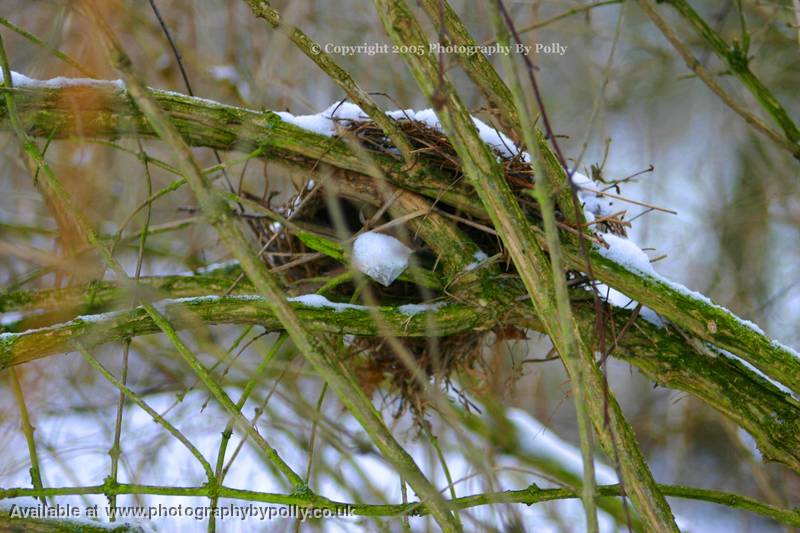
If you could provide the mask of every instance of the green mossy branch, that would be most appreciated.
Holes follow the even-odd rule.
[[[800,473],[800,403],[734,359],[714,356],[713,352],[696,350],[686,342],[685,336],[672,328],[658,328],[639,318],[614,347],[611,355],[635,366],[648,378],[662,386],[692,394],[748,431],[754,437],[765,459],[780,462]],[[81,319],[36,330],[0,335],[0,370],[32,360],[69,350],[69,343],[77,339],[88,347],[159,332],[144,310],[139,307],[85,320]],[[381,315],[397,336],[426,336],[430,319],[441,335],[473,330],[488,330],[501,323],[543,331],[543,327],[530,307],[514,303],[515,297],[524,294],[522,287],[507,286],[510,303],[491,305],[477,312],[473,305],[451,304],[424,315],[408,316],[391,307],[381,307]],[[199,324],[253,324],[276,330],[282,328],[262,300],[246,296],[210,296],[159,305],[178,329]],[[366,309],[349,309],[339,312],[329,308],[310,308],[293,303],[300,317],[310,321],[310,330],[322,333],[375,335],[380,333]],[[595,309],[586,292],[579,289],[572,294],[572,307],[584,334],[593,334]],[[202,274],[175,281],[170,275],[170,284],[181,287],[181,296],[205,289],[209,285]],[[607,313],[613,322],[609,324],[608,339],[623,329],[628,322],[631,312],[611,308]],[[225,287],[237,276],[233,275],[218,285]],[[52,298],[58,298],[58,292],[47,291]],[[75,289],[60,289],[71,294]]]
[[[271,111],[260,112],[172,92],[149,89],[148,94],[163,111],[188,145],[248,153],[260,148],[266,158],[310,169],[323,163],[362,174],[373,175],[372,166],[339,141],[289,124]],[[17,112],[30,135],[59,139],[75,137],[113,139],[134,136],[155,136],[155,131],[123,92],[109,86],[92,84],[55,89],[26,87],[12,89],[1,87],[0,92],[11,91],[17,104]],[[450,183],[445,174],[433,172],[424,181],[410,177],[405,170],[405,164],[386,154],[373,153],[373,161],[380,171],[397,185],[469,211],[480,211],[479,205],[467,193],[464,186]],[[7,111],[3,105],[0,109],[1,128],[7,129]]]
[[[193,145],[250,152],[261,146],[266,157],[289,164],[312,168],[320,161],[353,174],[370,175],[373,169],[341,142],[285,123],[275,113],[263,113],[169,92],[151,90],[150,94],[164,110],[187,142]],[[696,336],[731,352],[757,367],[770,377],[785,384],[800,394],[800,360],[789,350],[747,326],[732,313],[687,294],[651,276],[632,271],[602,256],[596,247],[591,247],[590,256],[597,279],[635,299]],[[153,131],[121,92],[112,89],[91,85],[57,89],[33,88],[0,88],[0,92],[13,91],[21,121],[31,134],[46,137],[65,138],[84,135],[108,139],[132,135],[153,136]],[[398,186],[447,203],[485,220],[489,218],[472,193],[453,186],[445,176],[430,175],[422,182],[410,178],[403,172],[402,164],[387,156],[374,153],[374,159],[386,177]],[[571,269],[584,270],[586,261],[568,234],[561,241],[565,264]],[[7,109],[0,104],[0,128],[9,129]],[[540,246],[546,247],[546,237],[538,227],[532,226]]]
[[[679,531],[669,506],[659,491],[641,452],[632,429],[624,417],[618,404],[606,385],[588,344],[581,339],[573,318],[564,325],[557,310],[555,288],[550,265],[505,177],[496,157],[479,137],[473,122],[451,83],[439,69],[436,59],[429,53],[416,54],[409,52],[402,55],[421,91],[435,108],[443,129],[459,157],[463,173],[474,188],[514,264],[547,333],[565,365],[573,387],[582,389],[577,394],[586,400],[586,407],[601,445],[609,457],[618,457],[617,465],[627,492],[645,524],[654,531]],[[404,0],[374,0],[375,5],[387,34],[394,43],[418,50],[429,50],[429,40]],[[571,347],[569,339],[576,340]],[[567,327],[571,335],[564,334]]]
[[[0,371],[38,358],[71,350],[69,343],[77,339],[89,347],[158,332],[158,328],[142,308],[78,317],[68,322],[22,332],[0,334]],[[269,330],[284,329],[265,298],[254,295],[233,296],[203,296],[181,300],[165,300],[154,304],[169,320],[175,328],[184,329],[203,323],[214,324],[249,324],[260,325]],[[377,310],[395,335],[403,337],[444,336],[475,328],[488,329],[492,324],[468,306],[450,303],[433,313],[408,314],[395,307],[382,307]],[[311,332],[372,336],[381,334],[365,307],[336,309],[329,307],[318,307],[292,301],[290,306]]]
[[[632,271],[604,257],[593,246],[589,253],[598,279],[647,305],[684,329],[753,363],[752,353],[763,362],[779,361],[785,369],[776,379],[800,375],[793,354],[747,326],[729,312],[679,291],[655,278]],[[95,135],[107,138],[137,134],[152,135],[152,131],[120,93],[96,85],[68,89],[0,88],[0,91],[13,91],[26,128],[32,133],[45,136],[52,130],[57,138],[77,135],[76,122],[105,125],[92,130]],[[154,91],[156,96],[189,141],[199,146],[226,147],[221,141],[249,132],[244,142],[243,152],[270,140],[275,136],[262,130],[264,114],[176,94]],[[754,433],[757,424],[747,422],[751,415],[738,412],[746,408],[747,402],[728,401],[739,397],[733,389],[726,391],[725,380],[714,380],[714,363],[705,361],[706,376],[695,379],[679,367],[668,366],[671,377],[648,375],[656,382],[696,394]],[[765,456],[787,464],[800,471],[794,449],[775,442],[773,428],[762,432],[765,436],[759,442]],[[209,279],[206,289],[198,288],[194,280],[171,280],[168,276],[163,280],[153,280],[157,284],[190,283],[183,293],[176,284],[169,288],[171,298],[221,292],[222,285]],[[298,136],[284,145],[299,146],[308,138],[316,145],[331,145],[331,139],[285,124],[279,127],[280,135]],[[35,295],[26,291],[4,294],[0,301],[5,310],[27,308],[26,300],[46,298],[45,293]],[[581,269],[585,260],[575,245],[566,240],[561,247],[568,268]],[[342,143],[332,144],[348,155],[340,161],[333,151],[327,153],[328,162],[339,168],[365,166],[350,163],[356,159]],[[424,189],[434,195],[448,186],[432,175]],[[472,213],[486,218],[485,212],[467,195],[459,196]],[[5,337],[2,368],[19,355],[9,355],[12,337]],[[99,296],[106,294],[109,300],[114,299],[119,289],[101,283],[97,291]],[[344,181],[367,182],[357,170],[336,177]],[[661,359],[637,358],[634,353],[631,359],[641,369]],[[0,105],[0,128],[9,129],[7,110]],[[73,302],[86,302],[84,289],[75,289]],[[87,106],[67,105],[81,94],[86,97]],[[544,234],[534,225],[540,245],[546,245]],[[795,417],[789,416],[787,426],[779,423],[776,427],[794,428]],[[297,153],[282,152],[293,161],[303,160]],[[403,187],[402,172],[387,175],[401,177],[395,182]],[[753,381],[752,372],[743,369],[746,380]],[[685,357],[679,363],[690,365],[692,358]],[[720,359],[716,364],[723,368],[730,363]],[[115,131],[121,124],[127,124],[127,130]],[[221,117],[236,117],[227,124]],[[275,122],[282,124],[277,114],[272,116]],[[702,388],[707,386],[713,391],[705,394]],[[775,371],[771,370],[766,374],[775,379]],[[276,150],[271,150],[271,157],[276,157]],[[762,420],[771,420],[767,414]],[[760,413],[770,413],[767,408]]]

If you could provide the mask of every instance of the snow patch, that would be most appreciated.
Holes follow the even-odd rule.
[[[275,112],[279,117],[286,122],[307,130],[329,137],[335,135],[336,131],[336,123],[339,121],[360,121],[367,120],[370,118],[357,105],[346,102],[342,103],[336,102],[321,112],[316,114],[308,115],[294,115],[288,112]]]
[[[528,153],[519,151],[511,139],[501,132],[477,118],[473,116],[472,120],[478,132],[479,137],[488,145],[506,158],[512,158],[518,155],[526,162],[530,162],[530,157]],[[432,128],[442,132],[442,126],[434,110],[430,108],[417,111],[409,109],[390,111],[386,114],[396,120],[412,120],[420,122]]]
[[[286,112],[275,113],[284,121],[307,130],[326,136],[333,136],[336,132],[336,123],[342,121],[362,121],[369,120],[369,116],[358,106],[349,102],[341,103],[337,102],[319,113],[310,115],[296,115]],[[471,117],[481,139],[498,153],[507,158],[512,158],[518,155],[526,162],[530,162],[529,154],[520,151],[509,137],[477,118]],[[420,122],[435,130],[442,131],[442,125],[432,107],[424,110],[402,109],[385,112],[387,116],[396,120],[410,120]]]
[[[333,308],[336,312],[340,312],[346,309],[363,310],[367,310],[366,306],[354,304],[346,303],[333,302],[327,299],[325,296],[317,294],[307,294],[288,298],[288,301],[293,302],[300,303],[308,307],[319,308]]]
[[[748,320],[741,318],[725,307],[715,303],[708,297],[701,293],[690,289],[657,273],[650,262],[648,256],[632,240],[608,233],[598,233],[609,246],[608,248],[596,244],[596,248],[602,256],[619,264],[632,271],[647,275],[668,286],[675,291],[692,299],[701,302],[721,311],[736,321],[742,326],[747,328],[759,335],[766,336],[765,331],[758,325]],[[637,303],[618,291],[609,288],[603,284],[597,284],[601,294],[607,294],[607,301],[614,306],[626,308]],[[644,307],[640,311],[640,315],[646,320],[658,326],[663,326],[663,320],[653,311]],[[772,346],[800,359],[800,354],[795,350],[775,340],[769,340]]]
[[[769,377],[756,367],[747,361],[726,350],[720,348],[708,343],[706,343],[707,348],[713,353],[721,355],[729,359],[739,362],[749,370],[756,374],[783,392],[795,399],[800,401],[800,396],[796,395],[792,390],[781,383]]]
[[[383,285],[388,286],[398,278],[408,266],[408,260],[412,251],[396,238],[375,232],[367,232],[360,235],[355,241],[353,247],[352,263],[353,267]]]
[[[474,261],[470,263],[464,267],[464,271],[468,272],[472,271],[476,269],[480,266],[482,262],[486,261],[488,259],[488,255],[481,250],[477,250],[473,255]]]
[[[425,312],[433,312],[445,306],[446,302],[437,302],[433,303],[411,304],[400,305],[397,309],[403,314],[411,316]]]
[[[0,315],[0,326],[9,326],[14,324],[22,320],[25,316],[22,312],[16,311],[11,311]]]
[[[587,222],[592,223],[598,218],[609,216],[620,210],[613,207],[614,199],[608,197],[595,191],[599,191],[599,185],[592,179],[579,172],[573,172],[571,178],[573,183],[577,188],[577,195],[583,206],[583,211]]]
[[[615,262],[625,267],[629,270],[651,276],[657,280],[667,285],[673,290],[690,298],[704,303],[721,311],[733,318],[741,325],[760,335],[766,335],[763,329],[753,322],[739,317],[725,307],[715,303],[708,297],[681,284],[665,277],[657,273],[650,262],[648,256],[631,240],[609,233],[598,233],[609,246],[608,248],[597,246],[597,250],[602,256]],[[786,350],[795,356],[799,356],[795,351],[772,340],[773,346]],[[618,303],[609,298],[609,302],[613,305],[618,305]]]
[[[506,409],[506,416],[513,426],[517,436],[521,453],[545,459],[563,467],[573,475],[581,479],[583,478],[583,460],[580,450],[561,439],[540,422],[522,410],[514,408]],[[595,473],[597,484],[614,484],[619,481],[614,469],[595,460]]]
[[[631,240],[609,233],[601,233],[598,235],[610,246],[607,248],[600,246],[597,247],[600,254],[604,257],[624,266],[630,270],[636,271],[654,276],[658,276],[657,275],[651,264],[648,256]]]
[[[12,83],[13,87],[28,88],[43,88],[56,89],[68,87],[83,86],[91,86],[109,88],[113,88],[119,90],[125,90],[124,82],[120,79],[112,80],[100,80],[88,78],[74,78],[61,76],[43,80],[31,78],[19,73],[11,71]],[[4,81],[3,73],[0,69],[0,81]]]

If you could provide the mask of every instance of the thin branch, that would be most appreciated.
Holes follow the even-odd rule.
[[[596,483],[594,465],[592,421],[588,408],[588,403],[600,398],[591,398],[587,390],[586,381],[587,365],[581,363],[581,342],[571,308],[566,281],[562,269],[561,249],[550,182],[543,169],[543,154],[537,142],[532,126],[531,110],[524,95],[520,76],[512,56],[503,55],[503,62],[510,81],[510,87],[519,117],[526,146],[530,148],[536,186],[533,191],[539,205],[548,245],[554,292],[554,302],[558,315],[558,321],[561,327],[556,332],[561,338],[559,343],[554,342],[568,369],[573,391],[583,465],[581,496],[585,516],[587,533],[599,532],[595,494]],[[510,46],[508,21],[503,21],[501,11],[505,8],[499,3],[490,2],[489,7],[498,42],[502,46]]]
[[[31,33],[13,23],[4,17],[0,17],[0,24],[10,29],[29,41],[43,48],[57,58],[90,78],[96,79],[99,78],[94,72],[84,67],[81,63],[50,45]]]
[[[432,511],[425,503],[417,501],[404,504],[362,504],[330,501],[326,506],[311,502],[301,496],[266,493],[221,486],[216,489],[221,497],[245,501],[297,506],[303,508],[328,509],[343,514],[370,517],[410,515],[423,517]],[[755,513],[784,524],[796,527],[800,527],[800,512],[777,507],[752,498],[726,492],[685,486],[660,484],[659,489],[668,496],[719,504],[734,509]],[[209,486],[183,487],[125,484],[120,484],[114,487],[99,485],[80,487],[51,487],[40,490],[24,488],[0,489],[0,500],[21,497],[105,494],[107,490],[112,490],[117,494],[141,494],[183,497],[208,497],[210,493]],[[460,510],[473,508],[485,505],[518,503],[528,505],[550,501],[578,498],[577,492],[565,488],[545,489],[532,485],[525,489],[482,493],[458,498],[449,502],[452,507]],[[605,497],[620,496],[619,485],[603,485],[598,487],[598,495]]]
[[[739,9],[742,36],[740,41],[735,41],[730,45],[724,41],[720,35],[704,21],[686,0],[667,0],[667,3],[677,10],[686,22],[691,24],[716,54],[727,66],[729,71],[733,73],[752,94],[764,110],[783,131],[786,140],[794,145],[796,156],[800,157],[800,130],[791,118],[786,110],[767,87],[753,73],[749,67],[749,36],[742,11]]]
[[[24,396],[16,370],[12,368],[9,373],[9,380],[13,395],[18,405],[22,426],[23,433],[25,437],[31,463],[29,471],[32,484],[35,489],[42,489],[43,486],[40,467],[34,434],[35,429],[31,422]],[[47,503],[44,496],[40,496],[40,501],[45,505]]]
[[[693,71],[724,103],[740,116],[757,131],[764,135],[780,147],[800,158],[800,145],[786,138],[752,113],[719,85],[712,74],[708,72],[662,17],[658,13],[652,0],[639,0],[639,4],[643,11],[681,56],[689,69]]]
[[[120,393],[143,410],[156,422],[163,427],[187,449],[198,461],[202,466],[210,483],[214,481],[214,473],[212,467],[203,455],[186,436],[160,415],[134,392],[112,374],[94,357],[88,349],[77,341],[74,346],[87,362],[91,366],[113,385],[119,389]],[[117,479],[109,477],[106,483],[112,487],[118,485]],[[116,495],[114,491],[106,493],[109,497]]]
[[[467,110],[446,78],[439,79],[437,63],[430,53],[416,54],[408,53],[403,56],[419,87],[435,108],[443,128],[459,157],[465,175],[478,194],[518,271],[549,336],[557,347],[570,373],[577,376],[577,367],[569,365],[555,303],[555,295],[549,265],[540,246],[511,191],[497,160],[479,137]],[[622,476],[634,502],[646,523],[656,531],[678,531],[667,502],[659,492],[638,447],[633,431],[625,420],[616,401],[609,397],[609,417],[605,411],[605,387],[591,353],[585,345],[578,348],[585,380],[583,385],[592,401],[588,402],[595,428],[607,453],[613,453],[613,446],[617,447],[622,457]],[[374,0],[385,30],[393,42],[420,50],[429,50],[427,38],[405,2],[401,0]],[[574,322],[566,326],[577,330]]]
[[[380,415],[347,369],[338,362],[329,344],[313,336],[288,303],[276,279],[270,274],[243,234],[229,207],[204,176],[182,136],[150,96],[146,89],[132,71],[131,62],[96,9],[89,9],[103,37],[113,63],[122,76],[136,105],[149,120],[158,134],[173,151],[179,162],[178,167],[185,176],[209,222],[215,227],[226,246],[240,262],[242,268],[258,291],[266,297],[268,303],[296,345],[349,410],[353,413],[385,457],[400,471],[406,475],[415,491],[428,502],[439,525],[446,531],[456,531],[453,515],[446,506],[443,498],[430,483],[413,459],[400,445],[385,425]],[[189,350],[181,348],[181,342],[168,322],[155,311],[146,307],[147,312],[168,336],[197,373],[203,370]],[[250,435],[258,442],[263,440],[256,431]],[[207,386],[215,385],[209,376]],[[300,478],[298,490],[304,485]]]

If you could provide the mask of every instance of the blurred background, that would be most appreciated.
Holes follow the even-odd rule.
[[[588,175],[594,165],[608,181],[638,175],[622,186],[625,196],[677,211],[676,216],[630,205],[631,237],[657,261],[655,269],[761,326],[771,336],[797,349],[800,339],[800,163],[756,133],[695,77],[635,3],[599,2],[593,9],[582,9],[590,2],[505,0],[518,28],[524,29],[571,10],[576,12],[522,35],[527,44],[559,44],[564,54],[532,54],[547,108],[565,154]],[[345,95],[283,35],[253,17],[243,1],[179,0],[157,3],[181,53],[195,95],[253,109],[317,113]],[[762,463],[748,436],[691,396],[657,387],[625,364],[609,361],[609,380],[659,481],[739,492],[789,507],[799,505],[800,479],[784,467]],[[18,370],[35,427],[46,485],[101,483],[107,474],[117,392],[74,353],[31,362]],[[87,282],[104,272],[95,258],[65,266],[63,257],[73,235],[56,235],[57,225],[33,186],[13,134],[0,133],[0,285],[42,288]],[[739,4],[751,35],[751,68],[795,118],[800,120],[800,30],[791,0],[693,1],[694,8],[730,42],[740,36]],[[489,372],[486,385],[505,405],[520,409],[546,426],[534,440],[548,434],[577,445],[577,432],[568,379],[558,361],[526,365],[523,360],[546,356],[549,345],[534,333],[527,339],[486,346],[482,354]],[[85,213],[104,233],[113,234],[146,194],[141,165],[128,153],[81,138],[51,144],[46,155]],[[164,337],[148,335],[133,342],[129,383],[205,450],[213,458],[226,419],[176,359]],[[322,494],[373,502],[400,501],[399,481],[373,454],[362,452],[363,437],[332,395],[324,401],[313,484]],[[302,414],[313,410],[322,384],[310,368],[286,346],[254,404],[270,399],[260,424],[292,464],[305,465],[310,420]],[[75,58],[103,78],[116,78],[93,27],[72,2],[49,0],[1,0],[0,15]],[[203,471],[144,414],[131,406],[124,421],[121,478],[141,483],[203,484]],[[106,14],[147,85],[186,93],[175,58],[148,2],[108,0]],[[322,45],[389,44],[373,6],[365,0],[274,1],[287,23],[297,25]],[[428,107],[398,54],[332,54],[385,109]],[[176,273],[228,259],[213,230],[194,222],[181,230],[149,237],[142,275]],[[580,531],[582,520],[579,504],[570,502],[499,508],[474,513],[475,527],[537,531]],[[0,395],[0,487],[27,486],[29,462],[15,402],[3,380]],[[689,531],[780,531],[767,520],[714,505],[674,499],[670,500]],[[3,26],[2,31],[12,70],[40,79],[81,74]],[[716,79],[753,113],[763,115],[752,97],[668,5],[657,8]],[[256,161],[232,171],[260,194],[264,180],[285,199],[296,193],[297,172]],[[246,445],[227,483],[262,491],[287,489]],[[463,457],[463,442],[443,429],[439,438],[458,483],[459,496],[487,489],[487,483]],[[433,452],[406,417],[399,418],[396,431],[441,487],[446,483]],[[190,191],[181,188],[153,205],[152,225],[188,218],[195,203]],[[227,375],[233,391],[276,338],[270,334],[248,344]],[[478,42],[494,38],[487,14],[479,2],[451,0]],[[245,331],[239,327],[214,327],[196,338],[185,336],[211,362],[205,341],[227,348]],[[445,61],[462,98],[479,117],[485,102],[452,58]],[[341,520],[308,523],[307,527],[334,530],[398,528],[400,523]],[[496,475],[494,489],[523,488],[539,477],[516,466]],[[221,531],[295,530],[294,520],[269,523],[224,521]],[[198,531],[206,528],[203,520],[158,518],[153,525],[163,531]],[[105,365],[118,371],[119,345],[95,351]],[[152,167],[153,190],[166,186],[175,177]],[[144,141],[146,151],[169,162],[170,154],[156,141]],[[130,270],[136,262],[135,243],[117,252]],[[194,149],[203,166],[216,163],[210,150]],[[58,499],[75,503],[104,502],[102,495]],[[58,264],[62,270],[30,279],[31,272]],[[421,518],[411,524],[416,531],[435,526]],[[436,31],[419,7],[413,6],[434,37]],[[375,396],[391,420],[392,403]],[[121,139],[118,144],[136,151],[136,141]],[[178,501],[146,496],[140,502]]]

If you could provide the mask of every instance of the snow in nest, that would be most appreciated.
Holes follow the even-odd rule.
[[[326,136],[332,136],[336,134],[336,123],[369,120],[369,116],[357,105],[347,102],[337,102],[317,114],[305,115],[294,115],[288,112],[275,113],[284,121],[304,129]],[[471,117],[481,139],[503,156],[509,158],[515,157],[520,152],[509,137],[477,118]],[[389,111],[385,114],[396,120],[411,120],[420,122],[438,131],[442,131],[442,126],[434,110],[429,108],[421,110],[405,109]],[[522,151],[521,156],[524,161],[530,161],[530,156]]]
[[[29,88],[45,88],[54,89],[79,86],[90,86],[112,88],[120,90],[124,90],[125,86],[123,81],[119,79],[113,80],[101,80],[86,78],[74,78],[61,76],[44,80],[30,78],[22,74],[12,71],[12,83],[14,87]],[[0,69],[0,81],[4,80],[3,72]]]
[[[284,121],[304,129],[326,136],[335,136],[337,123],[369,120],[368,115],[357,105],[347,102],[336,102],[318,114],[304,115],[294,115],[285,111],[275,113]],[[572,181],[578,188],[578,196],[584,207],[584,214],[590,222],[598,218],[611,215],[615,212],[614,199],[598,193],[599,185],[583,174],[575,171],[572,175]],[[473,116],[471,118],[481,139],[503,157],[510,158],[518,156],[525,162],[530,162],[532,157],[526,152],[520,151],[509,137],[481,120]],[[441,123],[434,110],[429,108],[424,110],[403,109],[388,111],[387,115],[396,120],[410,120],[422,123],[438,131],[443,131]]]
[[[488,145],[505,157],[512,158],[519,154],[520,152],[510,138],[501,132],[477,118],[473,116],[472,120],[478,132],[479,137]],[[433,109],[430,108],[418,111],[409,109],[390,111],[386,114],[397,120],[412,120],[420,122],[438,131],[442,131],[441,123]],[[531,157],[525,152],[522,151],[521,156],[524,161],[529,162]]]
[[[352,265],[356,269],[385,286],[391,285],[405,270],[408,266],[408,261],[412,251],[396,238],[376,232],[367,232],[360,235],[353,244]]]
[[[601,190],[596,182],[583,174],[579,172],[573,172],[571,178],[573,183],[577,188],[577,194],[579,199],[583,206],[584,215],[588,222],[594,222],[595,219],[605,217],[611,215],[620,210],[614,206],[614,199],[597,192]]]

